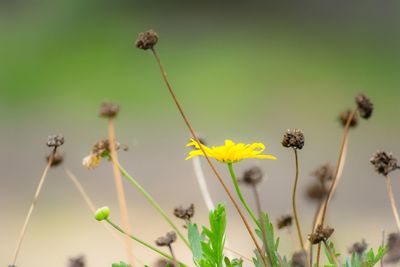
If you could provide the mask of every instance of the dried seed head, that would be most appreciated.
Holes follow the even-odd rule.
[[[114,118],[119,113],[120,109],[119,105],[114,103],[109,102],[105,102],[101,104],[99,114],[101,117],[110,118]]]
[[[158,37],[157,33],[153,30],[150,30],[145,32],[139,33],[139,34],[135,44],[137,48],[145,50],[150,49],[151,49],[155,46],[158,41]]]
[[[348,249],[348,252],[351,254],[355,253],[356,254],[360,255],[364,253],[367,249],[368,248],[368,244],[366,243],[364,239],[360,242],[357,242],[352,245],[352,247]]]
[[[174,242],[176,241],[177,237],[176,233],[173,231],[169,232],[165,234],[167,235],[160,237],[155,241],[156,245],[161,246],[169,246]]]
[[[400,233],[390,233],[388,237],[387,244],[388,248],[388,252],[385,257],[385,262],[388,263],[397,263],[400,259]]]
[[[261,169],[259,167],[255,166],[244,171],[242,178],[239,181],[239,182],[249,186],[255,186],[261,182],[263,177],[263,173]]]
[[[59,165],[63,162],[64,158],[64,154],[58,151],[56,151],[56,152],[53,156],[53,153],[50,154],[46,156],[46,162],[49,162],[50,158],[53,157],[52,164],[51,162],[51,167],[54,167]]]
[[[386,176],[392,171],[398,168],[397,161],[397,159],[393,157],[392,153],[387,153],[383,151],[378,151],[376,152],[375,152],[370,160],[371,164],[374,165],[376,171],[381,174],[385,176]]]
[[[358,108],[358,111],[361,117],[365,119],[369,119],[372,114],[373,110],[373,104],[367,96],[366,98],[366,95],[362,93],[359,93],[355,98],[356,103]]]
[[[60,146],[64,144],[64,139],[63,135],[59,134],[55,135],[52,135],[48,136],[48,142],[47,140],[46,144],[48,147],[53,147],[55,148]]]
[[[305,251],[298,251],[300,252],[295,252],[292,257],[291,267],[304,267],[308,266],[307,261],[307,255]]]
[[[341,123],[343,127],[345,127],[349,118],[350,118],[352,112],[351,110],[347,110],[345,111],[340,113],[339,116],[339,120]],[[355,113],[350,122],[349,127],[356,127],[358,123],[358,119],[357,114],[356,115]]]
[[[313,233],[308,236],[308,240],[314,245],[314,244],[318,244],[323,241],[325,241],[333,234],[334,230],[334,229],[327,226],[324,229],[322,225],[318,225],[314,233]]]
[[[188,208],[184,208],[181,206],[175,208],[174,211],[174,215],[178,218],[182,219],[188,222],[190,221],[190,220],[194,215],[194,204],[191,204]]]
[[[302,149],[304,145],[304,135],[300,130],[296,129],[287,129],[285,133],[281,142],[284,147],[291,147],[295,149]]]
[[[168,267],[166,266],[172,267],[176,267],[176,264],[175,266],[174,262],[164,259],[159,259],[156,263],[156,265],[155,263],[156,267]]]
[[[320,201],[324,199],[327,196],[328,190],[325,185],[324,185],[319,182],[314,182],[316,183],[313,183],[307,188],[306,195],[310,200],[315,200]]]
[[[334,172],[332,167],[329,163],[325,163],[316,169],[311,173],[311,175],[318,179],[321,183],[324,183],[333,180],[333,178]]]
[[[79,257],[69,259],[69,265],[67,266],[72,267],[84,267],[86,266],[85,261],[85,257],[83,256],[77,256]]]
[[[277,223],[277,227],[278,229],[282,229],[286,227],[290,227],[292,224],[293,219],[292,215],[284,215],[279,218],[278,217]]]

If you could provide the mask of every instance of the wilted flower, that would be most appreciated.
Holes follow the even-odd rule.
[[[46,143],[47,146],[52,147],[58,147],[64,144],[64,139],[63,135],[59,134],[55,135],[48,136],[48,141]]]
[[[210,148],[202,144],[201,146],[209,158],[210,157],[214,158],[217,160],[224,163],[235,163],[240,161],[246,158],[271,159],[276,159],[276,156],[261,154],[265,149],[265,145],[261,143],[245,144],[241,143],[237,143],[237,144],[230,140],[225,140],[225,145],[216,147],[214,146]],[[187,147],[195,146],[196,150],[190,151],[189,156],[185,159],[189,159],[196,156],[204,156],[204,152],[200,149],[200,145],[193,139],[190,140],[192,141],[187,144]]]
[[[304,135],[300,130],[296,129],[287,129],[283,137],[282,142],[281,142],[284,147],[291,147],[295,149],[302,149],[304,145]]]
[[[51,157],[52,159],[51,166],[54,167],[59,165],[63,162],[64,158],[64,156],[62,152],[56,151],[56,153],[51,153],[50,155],[46,156],[46,162],[49,162],[50,160]]]
[[[242,178],[238,181],[246,185],[250,186],[254,186],[258,184],[262,181],[263,175],[261,168],[260,168],[256,166],[249,168],[244,172]]]
[[[358,108],[359,113],[362,118],[367,119],[372,115],[373,109],[373,105],[369,98],[367,98],[365,94],[361,93],[359,93],[355,98],[356,103]]]
[[[120,108],[118,104],[107,102],[105,102],[101,104],[99,114],[101,117],[112,118],[116,116],[119,112]]]
[[[368,244],[366,243],[364,239],[360,242],[357,242],[353,244],[351,248],[349,248],[348,252],[351,254],[355,253],[359,255],[363,254],[367,249],[368,248]]]
[[[339,116],[339,120],[341,123],[343,127],[345,127],[352,113],[352,111],[351,110],[347,110],[345,111],[340,113]],[[358,118],[356,112],[351,119],[349,126],[350,127],[356,127],[358,123]]]
[[[85,265],[85,260],[84,256],[79,256],[75,258],[71,258],[69,261],[69,265],[67,266],[72,267],[85,267],[86,263]]]
[[[325,241],[333,234],[334,230],[334,229],[327,226],[324,229],[322,225],[318,225],[316,229],[313,233],[309,235],[308,239],[311,243],[312,245],[317,244],[323,241]]]
[[[176,241],[177,237],[176,233],[173,231],[169,232],[165,234],[167,235],[160,237],[155,241],[156,245],[161,246],[169,246],[174,242]]]
[[[278,217],[277,223],[277,227],[278,229],[282,229],[286,227],[290,227],[292,224],[293,219],[292,215],[284,215],[279,218]]]
[[[160,259],[156,262],[155,266],[156,264],[156,267],[176,267],[174,263],[174,262],[167,260],[163,258],[161,259]]]
[[[307,255],[305,251],[298,251],[300,252],[295,252],[292,257],[291,267],[304,267],[308,266],[307,261]]]
[[[145,50],[150,49],[151,49],[155,46],[158,41],[158,37],[157,33],[153,30],[150,30],[145,32],[139,33],[139,34],[135,44],[137,48]]]
[[[371,164],[373,164],[377,172],[386,176],[392,171],[398,168],[397,161],[397,159],[393,157],[392,153],[387,153],[383,151],[378,151],[376,152],[375,152],[370,160]]]
[[[390,263],[397,263],[400,259],[400,233],[390,233],[387,241],[388,251],[388,252],[385,257],[385,262]]]
[[[182,206],[174,208],[174,215],[178,218],[182,219],[188,222],[190,221],[190,220],[194,215],[194,204],[192,204],[187,208],[183,208]]]

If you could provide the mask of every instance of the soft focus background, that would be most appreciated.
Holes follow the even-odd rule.
[[[67,154],[64,165],[51,170],[28,230],[17,266],[66,266],[67,258],[85,254],[89,266],[104,267],[125,258],[124,246],[96,221],[65,174],[64,167],[71,169],[81,181],[98,206],[109,205],[112,209],[112,218],[119,223],[119,214],[110,164],[104,161],[98,169],[88,171],[81,166],[81,159],[88,154],[93,143],[106,135],[106,121],[97,116],[100,102],[113,101],[121,104],[121,112],[116,122],[118,141],[131,147],[129,151],[120,153],[121,162],[170,213],[175,206],[196,203],[196,222],[207,223],[207,212],[196,183],[191,162],[184,160],[188,151],[185,147],[189,134],[169,96],[151,52],[135,49],[134,41],[139,32],[153,28],[159,33],[160,39],[157,48],[178,96],[197,130],[211,144],[220,145],[225,138],[246,142],[260,141],[268,144],[268,152],[277,156],[277,161],[246,160],[234,166],[240,176],[247,167],[258,165],[266,172],[261,188],[263,206],[274,221],[281,215],[291,211],[290,198],[294,173],[293,153],[279,144],[285,128],[301,128],[306,135],[306,145],[300,152],[301,176],[298,205],[304,233],[309,233],[315,206],[304,198],[305,187],[313,180],[309,173],[321,163],[335,162],[342,129],[337,119],[338,113],[354,105],[354,95],[363,90],[373,101],[376,108],[371,120],[361,122],[351,133],[348,158],[340,185],[329,213],[329,224],[336,228],[335,237],[338,249],[345,253],[351,244],[364,238],[375,247],[381,242],[381,229],[394,232],[395,228],[382,176],[375,174],[368,158],[377,149],[385,149],[400,157],[399,132],[400,33],[398,27],[400,21],[398,1],[255,1],[186,1],[70,0],[45,1],[2,0],[0,4],[0,119],[1,123],[0,186],[0,266],[7,266],[11,261],[18,235],[45,163],[44,158],[50,150],[44,145],[49,134],[63,133],[67,141],[61,149]],[[133,233],[151,243],[170,229],[134,187],[126,184]],[[204,164],[211,193],[216,201],[226,203],[228,207],[228,241],[231,247],[250,257],[252,244],[239,218],[209,168]],[[297,238],[281,231],[281,252],[289,254],[298,247]],[[153,265],[157,257],[151,252],[135,244],[135,254],[142,263]],[[181,241],[176,246],[178,258],[192,262]],[[398,173],[393,173],[395,195],[400,195]],[[230,185],[226,166],[218,165],[225,178]],[[243,190],[254,206],[249,189]]]

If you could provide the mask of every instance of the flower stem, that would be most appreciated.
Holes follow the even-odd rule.
[[[332,250],[329,246],[327,242],[325,241],[327,240],[323,240],[323,242],[328,252],[333,260],[335,264],[335,266],[342,266],[339,261],[338,259]]]
[[[122,225],[125,231],[126,232],[130,232],[130,226],[127,206],[125,194],[120,170],[119,170],[117,165],[113,162],[113,168],[114,178],[117,194],[120,213],[121,217]],[[111,155],[112,158],[116,161],[118,161],[118,155],[116,150],[115,137],[115,132],[113,122],[114,121],[110,118],[108,122],[108,137]],[[133,246],[131,241],[128,236],[125,239],[125,244],[128,260],[131,265],[132,265],[134,261],[133,250]]]
[[[204,150],[204,148],[200,145],[200,149],[203,153],[210,167],[227,194],[245,225],[246,229],[255,245],[257,250],[260,254],[262,258],[264,265],[268,266],[265,258],[253,232],[249,224],[235,199],[219,173]],[[188,129],[192,136],[199,145],[201,143],[194,129],[185,114],[183,109],[180,104],[168,80],[166,72],[156,51],[153,47],[152,52],[159,66],[163,79],[166,84],[170,94],[184,121]]]
[[[391,180],[389,176],[385,176],[387,191],[391,205],[393,214],[395,218],[398,229],[400,232],[400,220],[398,211],[393,193],[392,185]]]
[[[315,229],[318,224],[324,225],[328,205],[333,194],[334,190],[336,187],[337,180],[339,175],[338,176],[341,166],[342,168],[342,160],[345,153],[344,152],[347,145],[347,140],[350,128],[350,124],[357,112],[357,109],[354,109],[351,113],[347,120],[344,130],[341,143],[340,146],[338,158],[336,165],[332,183],[330,187],[326,198],[325,199],[322,211],[322,214],[320,222],[320,224],[318,219],[316,223],[313,228]],[[320,255],[321,249],[321,243],[318,244],[317,255],[317,267],[319,264]]]
[[[26,230],[30,220],[32,214],[38,200],[38,198],[40,194],[48,172],[52,164],[57,147],[55,147],[50,157],[41,177],[38,185],[32,202],[20,233],[15,251],[14,253],[13,262],[12,266],[15,266],[16,262],[22,243],[23,240],[25,236]]]
[[[174,258],[166,253],[165,253],[153,246],[132,235],[131,235],[126,232],[121,228],[117,225],[113,223],[110,219],[109,220],[108,218],[104,220],[107,221],[110,225],[121,233],[125,235],[135,241],[155,252],[164,257],[167,259],[174,261]],[[183,266],[187,266],[187,265],[180,262],[178,263]]]
[[[295,160],[296,170],[294,183],[292,195],[292,202],[293,212],[295,220],[298,236],[300,244],[303,250],[305,249],[301,230],[297,212],[296,201],[296,195],[298,182],[299,172],[298,156],[297,149],[294,148]]]
[[[256,225],[260,226],[258,221],[256,217],[242,194],[242,193],[238,184],[238,182],[235,174],[233,168],[233,164],[231,163],[227,163],[228,167],[232,180],[238,196],[241,202]]]
[[[179,229],[172,221],[167,214],[161,207],[153,198],[127,171],[121,166],[119,162],[112,158],[112,161],[116,164],[123,175],[129,181],[142,193],[149,202],[160,214],[166,221],[177,233],[179,237],[183,240],[186,245],[190,248],[189,242],[188,241],[184,236]]]

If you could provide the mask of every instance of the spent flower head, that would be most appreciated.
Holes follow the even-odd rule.
[[[260,167],[254,166],[245,170],[243,174],[241,179],[237,181],[239,182],[246,185],[251,186],[255,186],[259,184],[262,180],[263,176],[263,172]]]
[[[83,256],[77,256],[79,257],[69,259],[69,265],[67,266],[72,267],[84,267],[86,266],[85,261],[85,257]]]
[[[375,152],[370,160],[370,162],[378,173],[383,175],[386,176],[392,171],[398,168],[397,161],[397,159],[393,157],[392,153],[387,153],[383,151],[378,151],[376,152]]]
[[[358,255],[361,255],[367,250],[368,246],[368,245],[364,239],[360,242],[357,242],[352,245],[348,250],[349,253],[352,254],[354,253]]]
[[[326,163],[320,166],[311,173],[311,175],[318,179],[321,183],[325,183],[329,181],[333,180],[334,172],[333,168],[332,167],[329,163]]]
[[[158,267],[176,267],[175,263],[171,261],[167,260],[163,258],[161,259],[160,259],[156,262],[155,266]]]
[[[295,149],[302,149],[304,145],[304,135],[301,130],[295,129],[287,129],[285,133],[281,142],[281,144],[285,147],[291,147]]]
[[[365,119],[369,119],[372,114],[373,110],[374,107],[373,104],[370,100],[365,94],[361,93],[360,93],[355,97],[355,101],[357,105],[358,111],[361,117]]]
[[[276,156],[261,154],[265,149],[265,145],[261,143],[246,144],[242,143],[235,143],[231,140],[225,140],[225,144],[221,146],[217,146],[208,147],[200,143],[200,146],[197,141],[192,139],[187,145],[187,147],[195,147],[196,149],[189,152],[189,156],[185,159],[189,159],[196,156],[204,156],[204,154],[200,147],[201,146],[207,155],[209,157],[214,158],[218,161],[224,163],[235,163],[247,158],[270,159],[276,160]]]
[[[297,251],[299,252],[295,252],[292,256],[292,267],[304,267],[308,266],[307,259],[307,253],[304,251]]]
[[[169,246],[174,242],[176,241],[177,237],[176,233],[173,231],[169,232],[165,234],[167,235],[160,237],[155,241],[156,245],[161,246]]]
[[[136,47],[140,49],[146,50],[151,49],[155,46],[158,41],[158,37],[157,33],[153,30],[148,30],[148,31],[140,33],[139,34],[137,39],[135,43]]]
[[[109,118],[113,118],[117,116],[120,110],[120,109],[119,105],[114,103],[108,102],[103,102],[100,107],[99,115],[102,117]]]
[[[64,144],[64,140],[65,142],[63,135],[59,134],[55,134],[57,135],[52,135],[48,136],[48,142],[47,140],[46,144],[48,147],[52,147],[56,148]]]
[[[349,109],[345,111],[344,111],[339,114],[339,120],[342,126],[345,127],[347,123],[348,119],[349,120],[352,113],[353,112]],[[353,128],[357,126],[358,124],[358,119],[357,114],[354,114],[350,121],[349,127],[353,127]]]
[[[311,243],[312,244],[318,244],[323,241],[325,241],[333,234],[334,230],[334,229],[327,226],[324,228],[321,224],[319,225],[318,225],[316,229],[313,233],[309,235],[308,239]]]
[[[277,223],[277,227],[278,229],[282,229],[287,227],[288,228],[292,225],[293,217],[294,216],[287,214],[289,215],[282,215],[279,219],[278,217]]]
[[[192,204],[187,208],[185,208],[181,206],[175,208],[174,211],[174,215],[178,218],[185,220],[187,222],[189,222],[194,215],[195,210],[194,208],[194,204]]]
[[[107,219],[109,217],[110,211],[109,207],[105,206],[103,207],[102,207],[96,210],[95,215],[95,219],[99,221],[101,221]]]
[[[397,263],[400,259],[400,233],[390,233],[388,237],[387,244],[388,248],[388,252],[386,256],[385,257],[385,262],[390,263]]]

